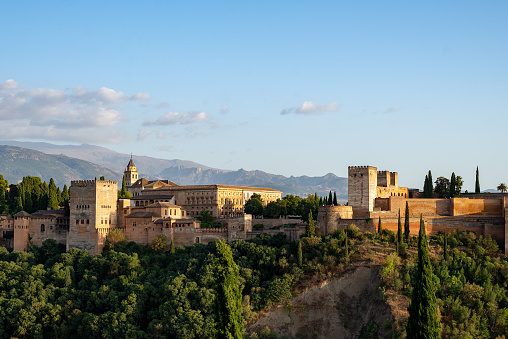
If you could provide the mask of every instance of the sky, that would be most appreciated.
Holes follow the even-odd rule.
[[[431,169],[434,178],[441,176],[450,177],[452,172],[463,177],[465,190],[474,190],[475,170],[479,166],[482,189],[494,188],[501,182],[508,182],[508,158],[504,156],[507,144],[508,112],[508,5],[507,1],[267,1],[72,1],[1,1],[0,66],[0,139],[48,142],[58,144],[93,144],[122,152],[168,159],[190,160],[215,168],[257,170],[288,176],[320,176],[330,173],[347,177],[347,166],[372,165],[381,170],[398,171],[400,186],[422,188],[425,175]]]

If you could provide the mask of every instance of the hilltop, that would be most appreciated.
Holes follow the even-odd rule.
[[[347,201],[347,178],[339,177],[332,173],[319,177],[299,176],[286,177],[257,170],[249,171],[241,169],[235,171],[214,168],[190,161],[176,159],[172,160],[155,158],[144,156],[133,156],[141,176],[152,180],[159,179],[167,179],[182,185],[209,184],[238,185],[273,188],[281,191],[283,196],[289,194],[304,196],[310,193],[316,193],[321,196],[327,196],[329,191],[336,191],[338,200]],[[18,158],[25,157],[35,159],[32,153],[38,151],[38,158],[44,158],[39,154],[45,154],[49,156],[58,156],[57,160],[62,159],[76,159],[76,165],[71,164],[69,160],[65,162],[55,163],[50,167],[45,163],[37,164],[33,162],[29,165],[34,172],[30,174],[26,171],[17,171],[13,172],[4,164],[4,160],[0,158],[0,171],[5,167],[9,173],[9,181],[16,182],[21,179],[23,175],[41,175],[37,173],[59,172],[63,173],[70,168],[76,172],[65,176],[58,182],[70,183],[70,179],[76,179],[74,175],[83,172],[83,179],[92,178],[104,168],[108,170],[106,177],[120,181],[131,154],[122,154],[103,147],[85,144],[79,145],[55,145],[50,143],[34,142],[0,141],[0,145],[3,144],[17,147]],[[80,163],[78,159],[92,164],[95,169],[85,172],[85,163]],[[60,163],[68,165],[57,170]],[[21,155],[23,149],[27,150],[27,155]]]

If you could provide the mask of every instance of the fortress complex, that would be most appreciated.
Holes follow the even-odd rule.
[[[505,254],[508,254],[508,242],[504,240],[508,234],[506,226],[507,220],[508,196],[494,193],[472,194],[457,198],[437,199],[422,198],[418,189],[410,189],[398,186],[398,176],[397,172],[377,171],[377,167],[369,166],[349,166],[348,171],[348,206],[319,206],[316,227],[316,232],[323,234],[329,234],[336,230],[344,229],[353,223],[363,231],[376,232],[380,217],[382,221],[382,228],[397,231],[399,210],[403,224],[404,222],[406,203],[408,204],[410,233],[417,236],[419,229],[420,215],[425,221],[427,234],[434,234],[440,231],[447,232],[457,229],[474,231],[478,235],[490,235],[497,240],[505,243]]]
[[[59,243],[66,245],[67,250],[74,247],[85,250],[92,254],[101,253],[108,233],[113,229],[118,228],[122,230],[127,240],[146,245],[150,244],[157,235],[163,234],[177,246],[205,243],[219,239],[230,241],[247,237],[246,233],[252,231],[252,220],[250,215],[244,213],[243,208],[246,201],[255,193],[260,194],[265,204],[281,198],[281,192],[273,189],[222,185],[204,185],[180,186],[168,180],[150,181],[144,178],[138,178],[139,174],[132,157],[124,173],[127,189],[134,196],[129,199],[118,199],[118,183],[114,181],[100,180],[77,180],[71,182],[70,193],[70,216],[64,216],[64,210],[37,211],[31,214],[23,211],[12,216],[0,216],[0,244],[21,251],[28,249],[29,242],[40,247],[46,239],[54,239]],[[222,226],[217,228],[201,228],[200,222],[195,219],[204,210],[208,210]],[[2,238],[4,232],[13,231],[13,239]]]

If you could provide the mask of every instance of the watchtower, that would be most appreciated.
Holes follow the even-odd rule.
[[[348,166],[348,205],[353,208],[353,213],[355,217],[368,217],[369,213],[373,211],[376,196],[377,180],[377,168],[372,166]]]
[[[100,253],[104,245],[105,238],[109,231],[117,226],[117,204],[118,184],[116,181],[96,180],[79,180],[77,181],[71,181],[70,212],[70,221],[68,238],[67,243],[67,250],[74,247],[88,251],[92,255]]]
[[[136,165],[135,165],[131,153],[131,158],[124,172],[125,183],[127,187],[133,185],[138,179],[139,173],[137,170]]]

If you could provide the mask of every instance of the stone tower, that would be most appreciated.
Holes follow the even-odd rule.
[[[370,166],[348,166],[348,205],[353,208],[353,213],[355,217],[368,217],[370,212],[374,211],[374,204],[376,196],[377,180],[377,168]]]
[[[138,179],[139,172],[137,170],[136,166],[133,161],[131,153],[131,158],[124,172],[125,183],[127,187],[132,186]]]
[[[70,219],[69,232],[67,242],[67,250],[74,247],[88,251],[92,255],[100,253],[104,245],[105,238],[109,231],[117,226],[117,203],[118,185],[116,181],[96,180],[79,180],[77,181],[71,181],[70,212]]]

